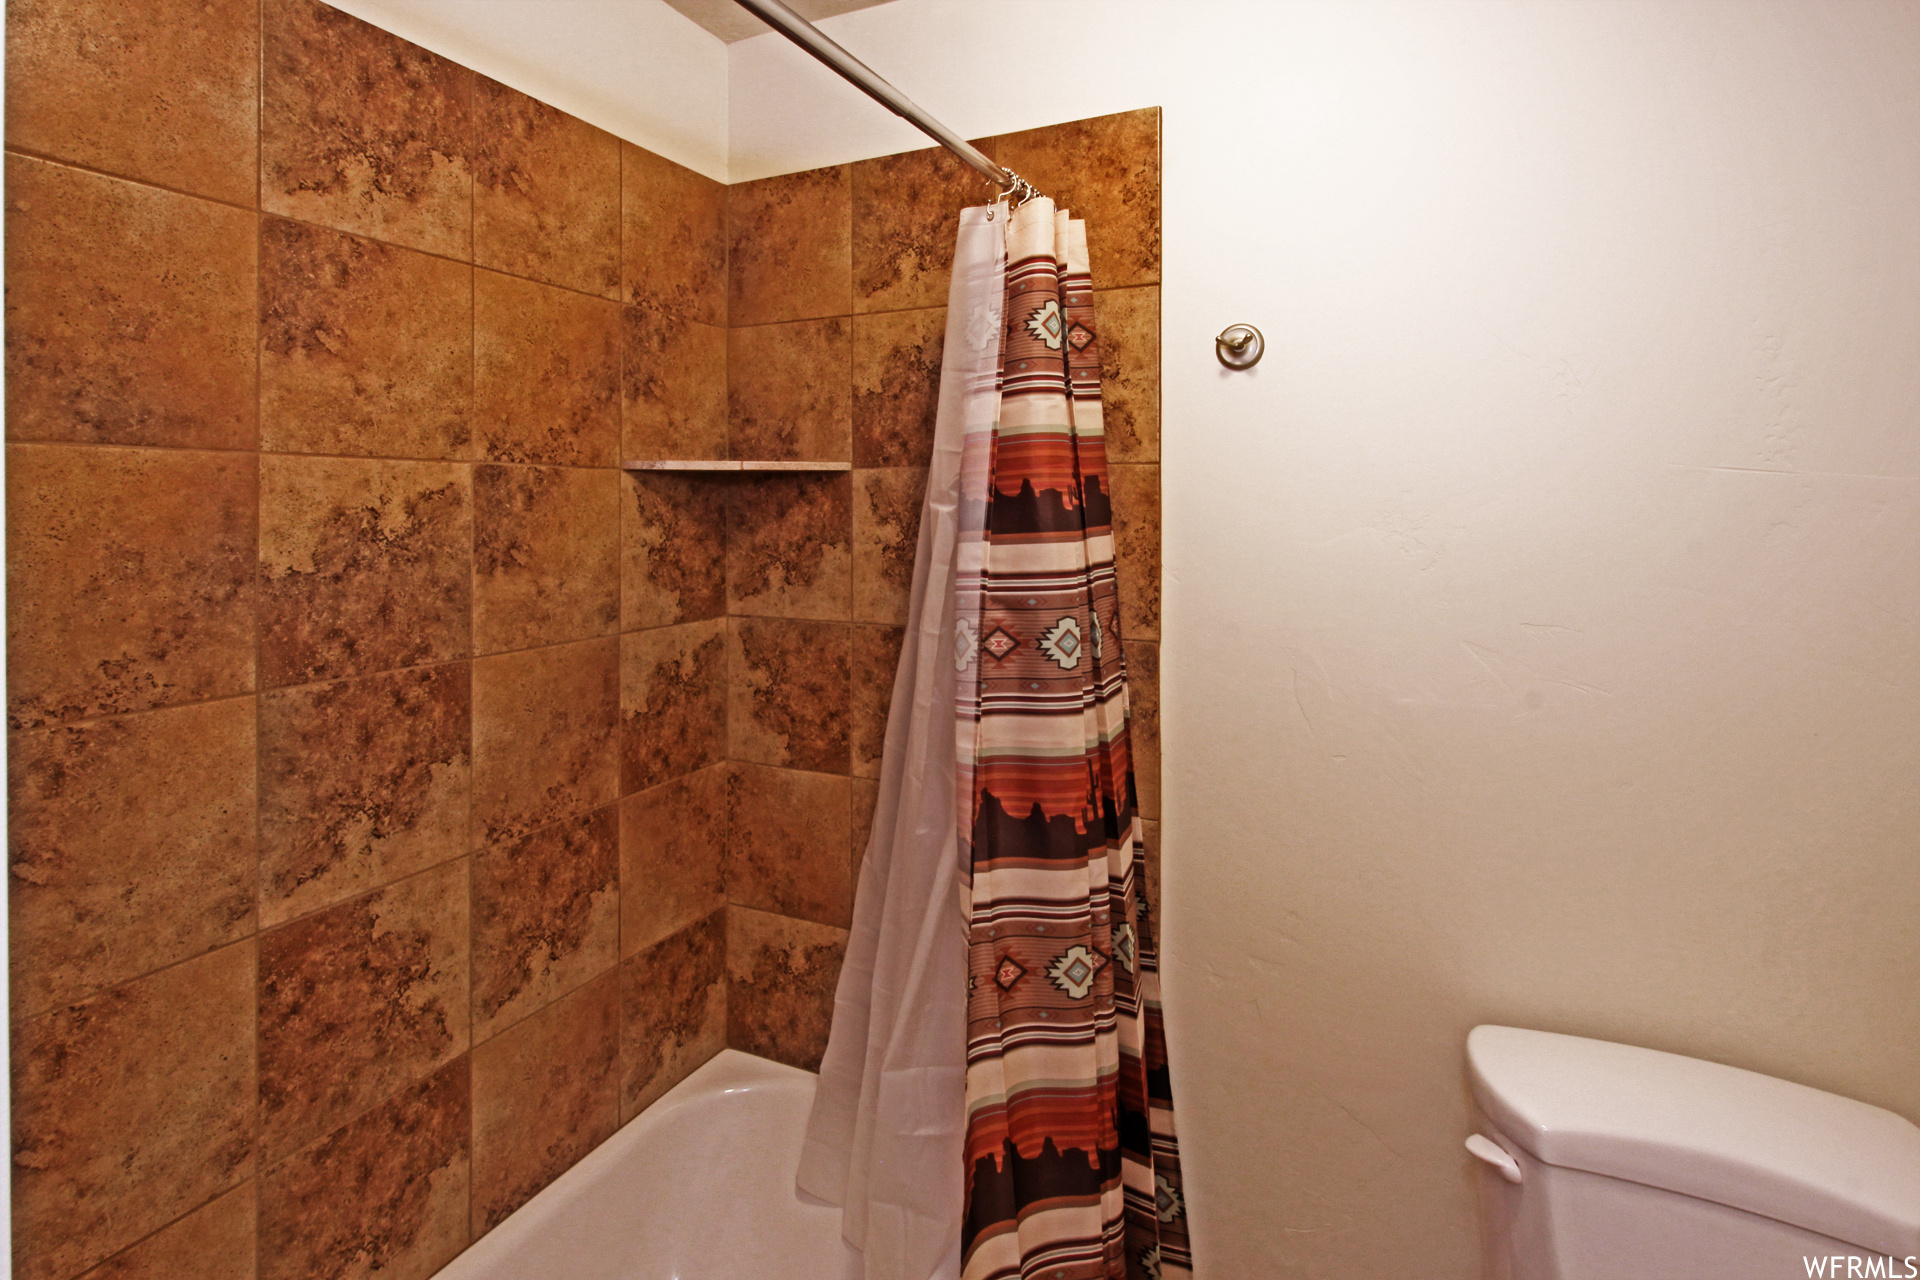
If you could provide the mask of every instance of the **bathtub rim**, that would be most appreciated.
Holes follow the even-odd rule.
[[[772,1090],[784,1092],[803,1086],[810,1094],[817,1079],[815,1073],[729,1048],[718,1052],[548,1184],[486,1234],[473,1240],[429,1278],[433,1280],[489,1280],[488,1268],[500,1254],[511,1257],[521,1243],[541,1235],[550,1221],[606,1173],[614,1172],[635,1146],[643,1143],[682,1112],[728,1094]],[[806,1196],[810,1203],[823,1203]]]

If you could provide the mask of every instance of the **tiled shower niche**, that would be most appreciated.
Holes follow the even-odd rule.
[[[8,7],[8,478],[15,1267],[22,1278],[428,1276],[725,1044],[811,1067],[822,1047],[876,780],[930,439],[954,216],[986,187],[942,152],[917,152],[727,188],[312,0],[19,0]],[[1158,819],[1158,113],[1143,111],[986,140],[984,148],[1090,219],[1146,815]],[[715,475],[621,470],[624,459],[838,460],[840,474]]]

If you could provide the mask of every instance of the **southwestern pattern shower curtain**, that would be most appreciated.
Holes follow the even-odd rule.
[[[969,860],[966,1195],[960,1262],[963,1280],[1097,1280],[1186,1276],[1191,1268],[1153,946],[1143,891],[1142,840],[1130,767],[1127,684],[1118,613],[1097,342],[1084,226],[1039,197],[1014,210],[1007,231],[998,415],[984,458],[984,511],[972,556],[962,556],[956,660],[970,669],[960,682],[959,770],[972,802],[961,809],[961,842]]]
[[[963,211],[951,283],[938,413],[907,629],[890,712],[879,797],[797,1185],[842,1208],[851,1274],[873,1280],[1170,1280],[1192,1274],[1131,771],[1092,298],[1084,229],[1042,199]]]

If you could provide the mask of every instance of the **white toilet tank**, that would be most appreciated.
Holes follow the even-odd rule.
[[[1891,1112],[1843,1097],[1739,1069],[1655,1051],[1584,1038],[1491,1025],[1474,1028],[1467,1042],[1479,1134],[1467,1144],[1480,1160],[1488,1280],[1855,1280],[1920,1280],[1920,1128]]]

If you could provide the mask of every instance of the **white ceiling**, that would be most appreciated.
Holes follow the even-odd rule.
[[[826,134],[836,127],[837,112],[871,113],[894,125],[894,119],[783,39],[750,40],[769,29],[731,0],[327,0],[330,4],[722,182],[733,180],[729,131],[730,62],[758,45],[779,45],[756,60],[759,72],[782,67],[782,82],[797,73],[802,83],[831,88],[826,100],[833,110],[815,124]],[[882,7],[887,0],[788,0],[795,10],[811,20]],[[873,154],[923,145],[909,129],[903,139]],[[789,171],[763,158],[753,176]]]
[[[712,34],[729,44],[770,31],[769,27],[732,0],[667,0],[668,4]],[[880,4],[886,0],[787,0],[789,6],[803,17],[814,20]]]
[[[327,0],[333,6],[720,181],[728,180],[728,61],[730,47],[662,0]]]

